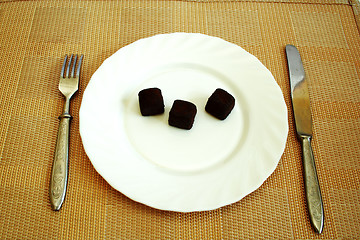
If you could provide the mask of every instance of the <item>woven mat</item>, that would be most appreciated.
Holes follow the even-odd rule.
[[[305,239],[314,238],[337,239],[360,239],[360,71],[360,37],[356,22],[359,16],[348,1],[305,1],[299,4],[292,1],[154,1],[0,1],[0,200],[0,239],[241,239]],[[83,93],[92,75],[104,60],[120,48],[139,39],[157,34],[171,32],[198,32],[219,37],[239,45],[257,57],[273,74],[282,90],[289,109],[289,135],[285,151],[276,170],[259,189],[238,202],[213,211],[190,213],[179,213],[156,210],[133,201],[110,187],[106,182],[93,168],[83,149],[79,133],[79,110]],[[302,171],[300,146],[296,138],[289,91],[288,73],[284,48],[287,43],[295,44],[300,50],[308,78],[314,125],[314,138],[313,145],[325,209],[325,228],[321,235],[315,234],[310,225],[306,209]],[[85,57],[82,72],[80,89],[72,101],[71,112],[74,117],[71,125],[70,176],[66,200],[60,212],[51,211],[48,195],[48,188],[58,125],[58,115],[62,112],[63,98],[57,89],[58,79],[63,56],[69,53],[83,53]]]

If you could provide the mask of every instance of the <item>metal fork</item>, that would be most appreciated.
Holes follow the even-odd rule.
[[[60,120],[57,138],[54,160],[51,174],[49,196],[50,194],[50,201],[52,209],[58,211],[61,207],[65,198],[68,176],[68,169],[69,131],[70,121],[72,117],[69,112],[70,104],[70,100],[73,95],[78,89],[81,64],[82,66],[83,55],[80,56],[78,63],[77,62],[78,56],[72,54],[69,59],[69,62],[67,63],[68,56],[66,54],[61,72],[59,85],[59,89],[66,99],[63,112],[59,117]],[[78,66],[75,73],[76,64]]]

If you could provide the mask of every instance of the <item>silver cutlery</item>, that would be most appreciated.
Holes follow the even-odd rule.
[[[49,196],[50,194],[50,201],[52,209],[58,211],[61,207],[64,201],[66,192],[68,178],[69,148],[69,131],[71,116],[69,111],[70,105],[70,100],[73,95],[78,89],[81,64],[82,66],[83,55],[80,56],[78,63],[77,62],[78,56],[72,54],[69,59],[68,64],[67,61],[68,57],[66,54],[61,72],[59,84],[59,89],[65,98],[65,102],[63,112],[59,117],[60,120],[57,138],[55,153],[51,174]]]
[[[289,72],[290,78],[291,94],[293,110],[295,121],[297,134],[302,145],[303,157],[304,179],[307,204],[308,211],[311,223],[315,230],[319,234],[323,231],[324,223],[324,212],[322,199],[315,163],[311,142],[312,136],[312,120],[310,106],[310,101],[307,83],[304,69],[300,55],[296,47],[292,45],[286,45],[286,50]]]

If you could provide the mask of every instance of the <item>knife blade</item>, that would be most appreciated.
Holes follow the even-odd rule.
[[[311,144],[312,135],[312,121],[310,105],[310,100],[304,67],[303,66],[299,51],[295,46],[288,44],[290,45],[286,45],[286,52],[289,71],[292,104],[297,134],[302,146],[302,154],[304,173],[305,192],[307,203],[307,207],[311,224],[317,233],[322,233],[324,225],[324,214],[323,203],[316,169],[314,156]]]

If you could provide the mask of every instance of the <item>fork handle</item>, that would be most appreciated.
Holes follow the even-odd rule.
[[[52,209],[58,211],[61,207],[65,198],[68,176],[68,166],[69,136],[69,129],[70,125],[71,115],[67,113],[63,113],[59,118],[60,120],[58,132],[54,160],[52,168],[50,183],[50,201]]]

